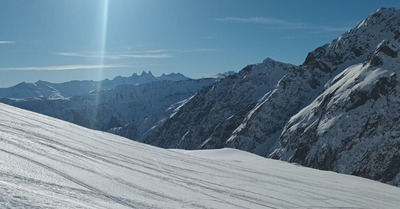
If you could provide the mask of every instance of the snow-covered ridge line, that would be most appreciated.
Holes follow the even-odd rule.
[[[397,208],[400,201],[400,189],[395,187],[357,177],[315,170],[264,158],[248,153],[231,149],[208,151],[192,151],[166,150],[139,143],[110,134],[92,130],[42,115],[0,104],[0,178],[0,207],[5,208],[181,208],[325,208]]]

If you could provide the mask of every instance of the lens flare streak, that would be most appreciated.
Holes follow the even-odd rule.
[[[99,66],[104,66],[105,64],[106,51],[107,43],[107,36],[108,18],[109,0],[102,0],[100,4],[101,4],[99,9],[100,15],[100,31],[99,36],[100,34],[99,43],[99,50],[100,54],[99,61]],[[92,120],[94,124],[91,124],[93,128],[96,127],[96,124],[99,119],[99,109],[101,104],[101,100],[102,82],[97,82],[96,90],[95,95],[95,105],[93,111],[93,120]],[[100,68],[98,71],[97,80],[100,81],[103,79],[103,74],[104,68]]]

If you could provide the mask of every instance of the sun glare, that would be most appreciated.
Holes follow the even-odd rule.
[[[103,74],[105,62],[106,51],[107,41],[107,34],[108,16],[109,0],[102,0],[99,9],[100,16],[99,21],[99,33],[98,33],[100,37],[99,40],[99,54],[101,55],[99,59],[99,63],[100,68],[97,72],[97,80],[100,81],[103,79]],[[94,118],[93,122],[96,123],[96,122],[98,118],[98,110],[101,98],[102,83],[98,82],[96,87],[97,91],[95,94],[95,104],[94,108],[93,117]],[[96,124],[91,124],[94,126]]]
[[[100,30],[99,37],[100,35],[99,51],[100,49],[100,58],[99,63],[101,66],[105,64],[106,49],[107,41],[107,34],[108,16],[108,12],[109,0],[103,0],[100,9],[100,17],[101,17],[99,25],[100,24],[101,25]],[[102,68],[99,72],[98,79],[101,80],[103,76],[103,70]]]

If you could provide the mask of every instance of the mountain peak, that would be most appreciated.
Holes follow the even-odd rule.
[[[372,13],[369,17],[362,21],[356,28],[357,29],[362,28],[360,27],[367,26],[380,25],[384,27],[390,26],[392,25],[393,26],[394,21],[399,21],[400,17],[400,10],[393,8],[381,8],[376,11],[377,12]]]
[[[277,62],[277,61],[269,57],[265,58],[267,59],[264,59],[263,63],[272,63]]]
[[[346,32],[338,38],[334,40],[329,44],[324,45],[309,53],[303,65],[313,69],[319,69],[324,72],[331,73],[338,69],[342,70],[346,66],[361,62],[366,59],[369,54],[374,50],[376,46],[386,39],[389,40],[393,39],[400,40],[400,31],[398,26],[400,25],[400,10],[393,8],[380,8],[360,23],[354,28]]]
[[[393,8],[388,8],[383,7],[379,8],[376,12],[373,13],[375,14],[389,15],[388,14],[390,15],[396,13],[396,11],[398,11],[397,9],[392,7]]]
[[[25,88],[36,86],[32,83],[23,82],[19,83],[13,87],[23,88],[27,87]]]
[[[140,76],[144,76],[148,74],[144,71],[143,70]]]
[[[181,80],[185,80],[189,79],[189,78],[180,73],[173,73],[167,74],[163,73],[159,78],[158,76],[158,79],[163,80],[172,80],[176,81]]]
[[[154,77],[151,71],[148,71],[147,73],[144,71],[143,70],[140,76],[143,76],[141,77],[145,76],[149,76]]]

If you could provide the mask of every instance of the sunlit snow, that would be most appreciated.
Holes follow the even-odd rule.
[[[146,145],[109,134],[84,128],[48,117],[0,104],[0,208],[160,208],[333,208],[400,208],[400,189],[384,184],[361,178],[306,168],[284,162],[267,159],[241,151],[231,149],[199,151],[167,150]]]

